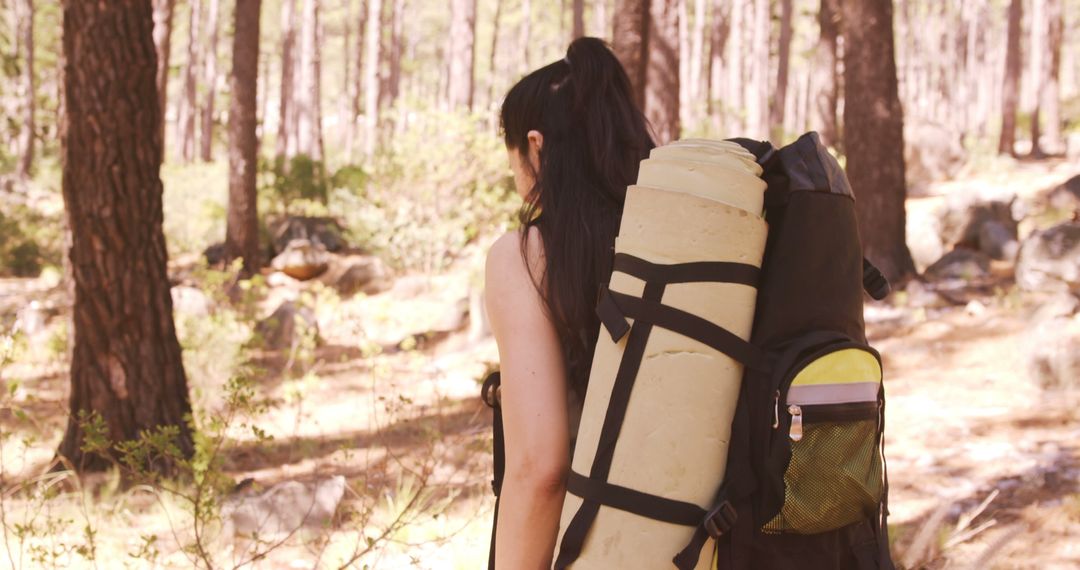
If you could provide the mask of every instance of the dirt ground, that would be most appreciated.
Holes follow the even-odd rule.
[[[892,525],[897,560],[909,568],[1080,568],[1080,393],[1041,391],[1027,376],[1028,323],[1037,302],[1014,292],[1009,269],[1003,268],[992,283],[925,303],[936,295],[921,285],[865,309],[869,337],[884,357],[888,403],[886,440]],[[281,371],[287,355],[267,351],[252,356],[267,373],[260,380],[260,391],[280,403],[254,421],[275,439],[260,444],[236,433],[226,457],[225,470],[238,482],[248,477],[265,487],[283,481],[345,475],[353,499],[366,497],[391,505],[405,475],[423,472],[434,495],[452,499],[396,534],[387,546],[355,562],[356,568],[480,568],[485,564],[493,503],[490,493],[490,413],[478,400],[480,377],[497,358],[493,339],[469,333],[466,326],[408,347],[386,344],[377,355],[360,349],[366,338],[360,325],[379,315],[386,338],[392,338],[395,325],[425,319],[469,288],[476,270],[472,268],[433,278],[415,277],[411,288],[332,305],[319,314],[323,339],[310,365],[316,379],[302,382]],[[19,380],[18,404],[33,418],[37,441],[21,454],[21,467],[5,469],[4,485],[39,472],[49,462],[66,421],[67,363],[38,350],[3,371],[4,380]],[[63,299],[54,282],[0,279],[0,312],[12,311],[32,300]],[[315,557],[309,544],[287,545],[254,566],[261,568],[334,567],[331,556]],[[125,522],[168,536],[167,523],[151,511],[132,510]],[[125,528],[101,528],[101,541],[130,544]],[[365,531],[340,525],[331,531],[331,543]],[[1048,187],[1045,171],[1027,172],[1031,186]],[[163,555],[161,567],[184,567],[184,557]],[[5,431],[17,429],[9,409],[0,416]],[[127,559],[123,567],[142,567]]]

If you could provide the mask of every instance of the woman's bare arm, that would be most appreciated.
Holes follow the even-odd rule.
[[[506,449],[506,470],[501,494],[496,541],[496,568],[503,570],[550,569],[565,489],[565,474],[568,467],[568,445],[567,391],[563,357],[557,334],[520,253],[518,233],[503,235],[493,246],[487,258],[485,295],[489,318],[499,349],[502,387],[501,391]],[[539,233],[534,231],[529,240],[529,263],[537,279],[543,272],[543,256]]]

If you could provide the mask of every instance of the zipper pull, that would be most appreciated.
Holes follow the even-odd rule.
[[[799,442],[803,437],[803,425],[802,410],[800,406],[796,405],[789,405],[788,411],[792,418],[789,434],[792,441]]]
[[[772,425],[772,429],[776,429],[780,426],[779,413],[779,405],[780,391],[776,390],[774,397],[774,421]]]

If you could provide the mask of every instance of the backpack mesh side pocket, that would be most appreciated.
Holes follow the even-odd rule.
[[[784,498],[780,511],[761,529],[767,533],[815,534],[840,528],[874,516],[883,490],[881,457],[879,448],[881,367],[877,354],[867,347],[844,345],[817,356],[799,370],[784,389],[786,412],[784,426],[788,431],[777,438],[779,445],[790,445],[790,459],[783,474]]]

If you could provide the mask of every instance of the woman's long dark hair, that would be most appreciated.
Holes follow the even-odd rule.
[[[531,72],[508,92],[501,110],[501,123],[508,149],[521,153],[524,167],[529,169],[527,132],[537,129],[544,137],[534,184],[519,214],[523,228],[521,250],[525,258],[530,226],[539,228],[547,265],[539,289],[562,342],[573,386],[584,389],[599,325],[594,309],[600,285],[610,278],[613,251],[627,186],[636,182],[639,164],[654,146],[643,114],[633,101],[629,78],[616,57],[602,40],[595,38],[579,38],[569,45],[566,58]]]

